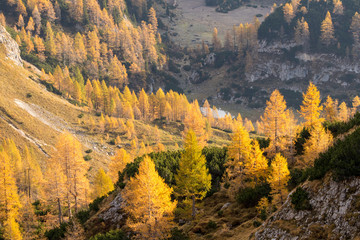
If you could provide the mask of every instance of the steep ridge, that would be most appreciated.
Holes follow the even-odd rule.
[[[255,235],[255,239],[357,239],[360,235],[360,223],[358,220],[360,213],[360,178],[356,177],[339,182],[333,181],[329,175],[324,181],[320,180],[304,183],[302,187],[309,195],[309,201],[313,210],[304,210],[296,211],[292,205],[290,196],[278,212],[275,213],[261,228]]]
[[[10,35],[2,25],[0,23],[0,44],[3,44],[6,50],[6,57],[13,61],[16,65],[22,66],[23,64],[23,60],[21,59],[19,46],[18,45],[15,40],[12,39]]]

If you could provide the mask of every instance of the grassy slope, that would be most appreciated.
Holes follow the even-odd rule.
[[[24,68],[13,65],[11,61],[5,60],[5,56],[2,50],[0,57],[0,139],[7,138],[12,138],[22,150],[25,144],[33,147],[36,151],[36,156],[40,161],[44,161],[47,156],[41,151],[43,150],[50,155],[53,153],[60,131],[66,130],[74,134],[83,145],[83,150],[92,149],[90,164],[94,170],[100,167],[106,168],[111,155],[116,151],[116,147],[108,144],[109,140],[116,137],[115,133],[107,135],[100,133],[90,133],[86,124],[89,120],[91,115],[82,109],[71,104],[66,100],[54,94],[47,91],[44,86],[38,83],[38,70],[26,63]],[[159,128],[161,141],[167,149],[174,149],[176,143],[181,146],[182,142],[182,136],[181,131],[184,126],[180,123],[173,123],[167,124],[157,121],[150,124],[135,120],[134,122],[137,135],[139,142],[143,141],[151,146],[155,146],[154,129],[156,124]],[[225,132],[213,129],[213,141],[211,145],[221,146],[229,143],[229,135]],[[126,146],[131,141],[124,136],[121,136],[122,144]],[[27,138],[13,128],[19,128]],[[80,120],[78,117],[82,112],[84,115]],[[29,114],[32,110],[36,114]],[[97,122],[99,117],[94,117]],[[31,93],[31,97],[26,96]],[[22,103],[22,107],[17,103]]]

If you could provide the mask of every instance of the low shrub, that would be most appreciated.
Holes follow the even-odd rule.
[[[298,187],[295,192],[291,195],[291,202],[296,210],[298,211],[301,210],[310,210],[312,209],[311,205],[309,201],[309,196],[307,192],[301,187]]]
[[[209,229],[216,229],[217,227],[217,223],[214,221],[211,220],[207,223],[206,228]]]
[[[171,230],[171,235],[169,239],[167,240],[189,240],[189,237],[181,230],[180,230],[176,227]]]
[[[58,227],[56,227],[52,229],[48,230],[44,233],[44,236],[49,240],[57,240],[61,239],[65,237],[65,233],[67,232],[68,223],[63,223]]]
[[[104,196],[96,198],[93,202],[89,204],[89,210],[97,212],[100,209],[99,206],[105,197],[106,196]]]
[[[86,223],[85,222],[90,218],[90,210],[83,210],[79,211],[76,215],[76,217],[82,225]]]
[[[89,155],[86,155],[83,157],[85,161],[89,161],[93,158]]]
[[[116,230],[111,230],[108,232],[104,233],[100,233],[90,238],[90,240],[127,240],[129,239],[123,231],[118,229]]]
[[[238,203],[244,205],[245,208],[254,207],[257,205],[261,198],[270,196],[269,195],[271,190],[269,183],[265,183],[265,184],[255,186],[254,188],[248,187],[240,189],[236,197]]]

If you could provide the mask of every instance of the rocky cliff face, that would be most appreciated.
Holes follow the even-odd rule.
[[[14,62],[16,65],[21,66],[23,65],[23,60],[21,59],[19,46],[18,45],[15,40],[13,40],[9,33],[6,30],[1,24],[0,27],[0,45],[2,44],[5,48],[6,53],[6,57]]]
[[[107,197],[101,204],[99,211],[88,220],[85,225],[85,229],[88,237],[95,235],[96,233],[109,231],[111,229],[117,228],[121,228],[125,224],[126,220],[126,215],[123,210],[124,201],[120,192],[116,190]]]
[[[303,185],[303,189],[309,193],[312,210],[302,211],[296,211],[293,207],[289,198],[279,211],[269,218],[255,235],[255,239],[348,239],[356,239],[360,238],[360,178],[352,178],[352,179],[340,182],[332,181],[318,181],[308,182]]]
[[[255,84],[260,84],[272,82],[274,87],[287,89],[297,92],[305,91],[304,86],[307,86],[308,82],[312,81],[326,97],[325,93],[341,100],[349,101],[348,97],[357,95],[357,92],[360,86],[360,62],[355,60],[351,60],[345,57],[341,58],[331,54],[303,53],[294,51],[295,44],[282,44],[276,43],[269,45],[261,42],[259,50],[259,59],[254,67],[252,72],[246,74],[246,81]]]

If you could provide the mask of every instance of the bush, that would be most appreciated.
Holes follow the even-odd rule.
[[[32,94],[31,93],[27,93],[26,96],[27,98],[31,98],[32,96]]]
[[[78,118],[83,118],[84,114],[82,113],[78,115]]]
[[[58,227],[56,227],[52,229],[48,230],[44,233],[45,237],[49,240],[57,240],[61,239],[65,237],[65,234],[67,230],[68,223],[63,223]]]
[[[85,161],[89,161],[93,158],[89,155],[86,155],[83,157]]]
[[[90,218],[90,210],[83,210],[79,211],[76,215],[76,217],[82,225],[86,223],[85,222]]]
[[[267,218],[267,213],[266,209],[262,209],[259,217],[260,217],[261,220],[265,221]]]
[[[99,211],[100,207],[99,209],[99,206],[103,200],[104,198],[105,200],[105,196],[100,197],[96,198],[93,202],[89,204],[89,210],[91,211],[95,211],[95,212]]]
[[[288,187],[290,191],[291,190],[298,186],[300,184],[306,181],[309,176],[309,169],[300,169],[296,168],[290,170],[290,179],[288,183]]]
[[[184,65],[183,68],[185,71],[190,71],[191,70],[191,66],[189,65]]]
[[[111,139],[109,142],[110,145],[115,145],[116,144],[116,140],[115,139]]]
[[[50,210],[49,210],[47,206],[44,210],[44,208],[43,204],[39,201],[41,200],[38,200],[31,204],[33,205],[35,209],[34,212],[36,216],[46,216]]]
[[[258,141],[258,142],[261,149],[264,149],[268,147],[270,143],[270,139],[268,138],[261,138],[259,137],[255,139]]]
[[[176,227],[171,230],[171,237],[167,240],[189,240],[189,237],[181,230],[180,230]]]
[[[180,69],[178,67],[176,63],[175,63],[171,60],[170,59],[168,65],[169,71],[170,71],[174,73],[180,73]]]
[[[311,137],[310,133],[308,129],[304,127],[301,132],[297,134],[295,141],[295,147],[296,155],[302,155],[304,152],[304,145],[306,141],[307,140]]]
[[[356,113],[353,118],[346,122],[336,122],[330,123],[332,122],[326,122],[324,123],[324,127],[331,132],[334,137],[336,137],[341,134],[348,132],[351,129],[356,126],[360,126],[360,113]]]
[[[248,187],[239,190],[239,191],[236,197],[238,203],[244,205],[245,208],[254,207],[257,205],[261,198],[270,196],[269,195],[271,190],[269,183],[265,183],[265,184],[255,186],[254,188]]]
[[[106,233],[100,233],[90,238],[90,240],[127,240],[129,239],[126,235],[122,230],[112,230]]]
[[[214,221],[211,220],[207,223],[206,228],[209,229],[216,229],[217,227],[217,223]]]
[[[335,180],[341,180],[347,177],[356,176],[360,176],[360,127],[353,132],[353,133],[349,135],[343,140],[339,140],[331,147],[324,153],[320,154],[320,156],[315,160],[313,168],[309,170],[310,172],[310,180],[323,178],[327,172],[331,171]]]
[[[88,149],[84,152],[88,154],[92,153],[92,149]]]
[[[302,187],[298,187],[295,192],[291,195],[291,202],[294,206],[294,207],[297,211],[302,210],[311,210],[312,208],[310,203],[308,194]]]
[[[261,226],[261,222],[260,222],[256,220],[253,222],[253,226],[256,228],[260,226]]]
[[[221,210],[220,209],[217,213],[218,217],[223,217],[224,216],[224,212]]]

